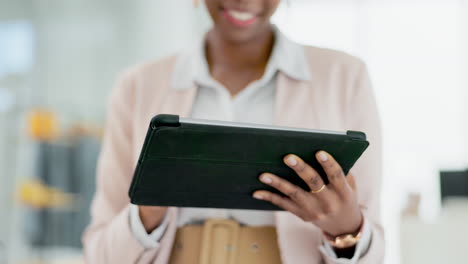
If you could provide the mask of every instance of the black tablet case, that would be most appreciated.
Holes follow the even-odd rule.
[[[273,129],[237,127],[217,125],[205,125],[180,122],[177,115],[157,115],[151,121],[129,191],[132,204],[143,205],[245,209],[268,210],[282,210],[270,203],[252,198],[252,194],[255,190],[264,189],[279,193],[274,189],[260,182],[257,177],[264,172],[271,172],[306,190],[310,190],[303,180],[291,169],[283,163],[283,157],[292,152],[302,158],[319,172],[325,182],[328,183],[326,175],[315,158],[315,153],[320,150],[328,151],[340,164],[346,174],[369,145],[364,132],[350,131],[343,135],[313,132],[288,131]]]

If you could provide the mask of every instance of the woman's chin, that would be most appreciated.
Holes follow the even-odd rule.
[[[217,25],[219,26],[216,29],[217,33],[219,33],[222,38],[227,41],[233,43],[246,43],[254,40],[258,38],[268,32],[268,25],[264,27],[261,27],[258,25],[254,27],[238,28],[228,28]]]

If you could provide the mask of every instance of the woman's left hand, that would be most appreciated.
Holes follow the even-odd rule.
[[[325,185],[318,172],[297,156],[292,154],[285,156],[284,162],[298,174],[307,184],[312,191],[308,192],[299,187],[271,173],[264,173],[259,177],[262,182],[271,186],[287,196],[286,197],[264,190],[257,191],[253,194],[255,198],[268,201],[294,214],[306,222],[311,222],[328,234],[332,236],[355,233],[360,229],[363,221],[363,217],[358,203],[355,185],[353,175],[349,174],[346,178],[341,167],[334,159],[331,155],[323,151],[319,151],[316,155],[316,157],[326,173],[330,183],[329,185]]]

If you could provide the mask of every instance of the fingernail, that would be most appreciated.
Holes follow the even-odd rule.
[[[262,182],[267,184],[271,184],[272,183],[272,179],[270,177],[266,176],[262,176],[261,179]]]
[[[318,157],[320,160],[320,161],[324,162],[328,160],[328,157],[326,153],[322,151],[320,153],[319,151]]]
[[[296,166],[298,162],[297,161],[293,156],[291,156],[286,159],[288,160],[286,160],[288,165],[292,166]]]
[[[253,196],[254,198],[262,200],[260,199],[263,199],[263,196],[260,194],[255,193]]]

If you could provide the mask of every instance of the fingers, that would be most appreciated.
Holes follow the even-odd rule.
[[[302,206],[306,205],[308,202],[308,196],[307,198],[308,193],[301,188],[295,185],[290,183],[290,182],[270,173],[263,173],[260,177],[260,181],[275,188],[287,196],[293,201],[297,203]]]
[[[298,156],[291,154],[284,157],[284,162],[291,168],[306,182],[309,187],[311,191],[316,191],[321,189],[325,185],[322,179],[315,169],[314,169]]]
[[[319,151],[316,155],[318,161],[327,175],[330,182],[329,186],[325,186],[323,181],[318,172],[296,155],[291,154],[284,157],[284,162],[295,171],[297,175],[305,181],[311,190],[318,191],[324,186],[323,191],[317,192],[308,192],[284,179],[276,175],[269,173],[263,173],[260,177],[260,181],[276,189],[280,192],[286,195],[286,197],[269,191],[263,190],[256,191],[253,196],[258,199],[267,201],[275,205],[296,215],[305,221],[311,221],[317,224],[334,217],[343,218],[340,214],[348,205],[357,200],[351,198],[357,198],[353,195],[356,188],[354,178],[351,174],[346,178],[341,167],[335,159],[329,154],[323,151]]]
[[[316,155],[317,160],[321,165],[327,175],[329,181],[332,186],[338,193],[343,195],[347,195],[351,190],[350,186],[348,184],[343,171],[341,167],[335,159],[331,155],[324,151],[319,151]]]
[[[338,202],[339,198],[335,192],[331,192],[327,187],[323,181],[319,173],[312,167],[299,157],[295,155],[291,154],[286,156],[284,160],[286,164],[294,170],[297,174],[300,177],[306,182],[311,190],[310,196],[316,203],[321,209],[310,207],[308,208],[311,209],[316,213],[322,211],[326,213],[330,212],[334,212]]]
[[[300,217],[302,216],[302,210],[295,202],[290,199],[268,191],[262,190],[258,191],[256,191],[253,195],[255,199],[264,200],[270,202],[275,205],[296,215]]]

